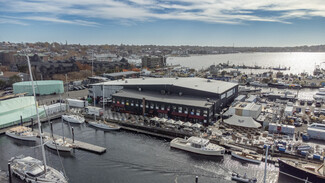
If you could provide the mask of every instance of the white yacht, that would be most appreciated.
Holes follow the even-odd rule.
[[[80,124],[85,122],[85,118],[81,116],[77,115],[69,114],[64,114],[66,115],[62,115],[62,119],[66,121],[71,123]]]
[[[314,99],[317,100],[325,100],[325,88],[320,88],[318,92],[314,95],[313,96]]]
[[[115,124],[109,123],[108,123],[104,121],[98,120],[100,121],[89,121],[88,124],[94,127],[98,128],[102,130],[107,131],[119,130],[120,128],[120,126]]]
[[[30,141],[34,141],[34,143],[37,139],[37,134],[33,132],[32,133],[32,129],[24,126],[16,126],[18,127],[14,127],[6,131],[6,135],[13,138],[21,140]]]
[[[52,139],[45,140],[45,145],[49,148],[51,149],[60,151],[65,152],[71,152],[72,150],[72,144],[69,143],[61,138],[57,139],[54,140]]]
[[[46,172],[44,169],[43,162],[39,160],[29,156],[26,157],[22,156],[18,156],[20,157],[15,157],[10,160],[9,160],[12,173],[22,180],[26,181],[24,182],[41,183],[51,182],[60,183],[67,183],[67,181],[62,173],[49,166],[46,166]]]
[[[233,157],[246,161],[257,164],[260,164],[262,160],[262,157],[260,157],[256,155],[244,150],[245,151],[240,152],[232,151],[231,154]]]
[[[10,169],[12,173],[16,175],[25,182],[40,183],[52,182],[59,183],[66,183],[68,182],[64,174],[51,167],[47,165],[46,160],[42,134],[41,136],[40,134],[40,140],[42,157],[42,161],[39,160],[32,157],[27,156],[27,157],[22,156],[14,157],[9,160],[10,164]],[[38,133],[41,133],[41,127],[40,118],[37,105],[34,81],[33,80],[30,61],[28,56],[26,55],[32,86],[33,94],[35,102],[35,108],[37,116],[38,129]]]
[[[179,149],[190,152],[203,155],[216,156],[224,156],[225,150],[224,148],[215,144],[210,143],[208,139],[197,137],[191,136],[193,137],[187,138],[189,139],[177,138],[173,139],[170,143],[170,145],[171,147]]]

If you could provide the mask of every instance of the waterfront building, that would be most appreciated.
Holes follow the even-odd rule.
[[[105,73],[101,75],[104,77],[105,77],[110,80],[115,80],[125,78],[137,78],[141,75],[140,74],[139,72],[131,71],[127,71],[125,72],[121,72],[109,73]]]
[[[33,97],[29,96],[27,97],[19,97],[6,100],[0,101],[0,129],[3,128],[11,126],[20,123],[20,120],[24,121],[30,121],[31,118],[36,118],[35,103],[35,101]],[[43,107],[39,107],[39,112],[41,116],[44,116],[45,114]]]
[[[150,56],[151,57],[147,56],[144,56],[142,59],[142,67],[146,67],[152,69],[161,67],[165,67],[166,65],[166,57]]]
[[[110,81],[102,83],[93,84],[91,89],[89,91],[89,96],[97,99],[103,97],[103,87],[105,96],[111,103],[112,109],[116,111],[137,114],[144,114],[150,116],[155,116],[167,118],[171,118],[177,120],[196,122],[207,124],[214,122],[215,117],[223,108],[231,103],[238,94],[238,84],[201,78],[137,78],[135,79],[129,79]]]
[[[57,80],[42,80],[40,81],[35,81],[36,85],[36,94],[39,95],[59,94],[65,93],[64,92],[63,81]],[[32,90],[32,86],[30,81],[25,81],[23,82],[18,82],[13,84],[13,88],[14,94],[23,93],[28,93],[25,95],[31,95],[33,94]]]

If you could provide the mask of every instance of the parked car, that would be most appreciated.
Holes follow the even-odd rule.
[[[300,105],[305,105],[305,100],[301,100],[300,103]]]
[[[317,101],[315,105],[317,107],[321,107],[322,105],[320,101]]]
[[[308,107],[305,109],[305,113],[308,114],[310,113],[310,109]]]
[[[314,114],[315,116],[319,116],[320,114],[320,109],[319,108],[315,108],[314,110]]]
[[[294,126],[297,127],[301,127],[302,125],[302,123],[300,122],[294,122]]]
[[[74,90],[79,90],[79,88],[78,87],[74,87]]]
[[[313,104],[313,100],[308,100],[307,103],[307,105],[311,106]]]

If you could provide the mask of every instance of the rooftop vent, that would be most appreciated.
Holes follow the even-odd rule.
[[[208,78],[207,82],[211,82],[210,78],[209,80]]]
[[[179,79],[177,76],[175,79]]]
[[[142,80],[145,80],[144,76],[143,78],[142,76]]]
[[[125,79],[125,83],[128,83],[127,79],[126,81]]]

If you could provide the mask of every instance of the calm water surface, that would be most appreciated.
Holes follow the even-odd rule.
[[[168,64],[179,64],[182,66],[198,69],[206,68],[213,64],[226,63],[229,61],[230,64],[252,66],[256,65],[266,67],[291,67],[290,71],[286,71],[286,73],[290,73],[297,74],[304,72],[312,73],[315,67],[315,65],[319,65],[323,62],[325,62],[325,53],[296,52],[282,52],[280,53],[245,53],[229,54],[207,55],[195,55],[188,57],[170,57],[166,60]],[[265,70],[252,70],[248,69],[250,70],[246,70],[246,73],[255,72],[265,72]],[[321,66],[325,66],[323,63]]]
[[[194,155],[178,150],[170,149],[169,145],[169,141],[144,135],[126,132],[122,131],[118,132],[105,132],[91,128],[84,124],[79,126],[74,126],[76,139],[87,142],[99,145],[107,148],[107,152],[101,155],[91,153],[79,150],[75,150],[71,155],[67,154],[63,154],[61,158],[66,172],[69,178],[69,182],[76,183],[99,182],[114,182],[123,183],[132,182],[136,183],[151,182],[163,183],[170,182],[195,182],[195,176],[199,175],[199,182],[231,182],[230,177],[231,170],[241,173],[247,173],[247,175],[257,177],[261,182],[263,179],[264,163],[257,165],[244,163],[233,159],[228,155],[223,158],[205,158],[201,156]],[[3,135],[0,138],[0,168],[6,171],[8,159],[14,156],[22,154],[31,156],[41,158],[40,150],[33,144],[27,144],[23,142],[11,139]],[[296,182],[284,176],[278,177],[277,169],[272,165],[268,165],[268,182]],[[46,149],[46,155],[49,165],[58,169],[62,170],[59,159],[54,151]],[[56,134],[62,134],[61,122],[57,121],[54,125],[54,130]],[[68,125],[64,123],[64,133],[68,136],[70,136]],[[45,125],[45,131],[49,131],[48,125]]]

